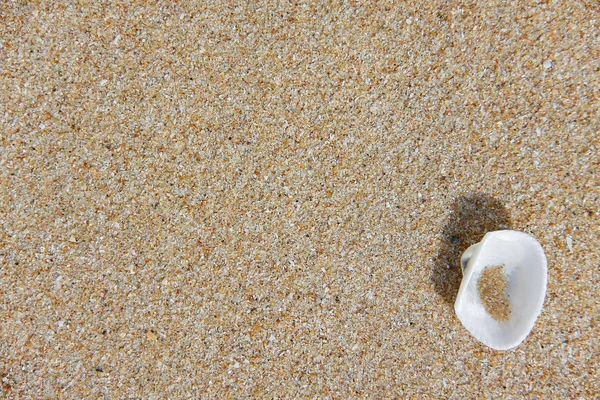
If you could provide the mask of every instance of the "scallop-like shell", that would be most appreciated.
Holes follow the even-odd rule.
[[[518,346],[529,334],[541,312],[546,292],[547,282],[547,262],[543,249],[537,240],[526,233],[508,230],[487,233],[481,241],[467,249],[461,259],[463,278],[455,304],[455,311],[460,321],[473,336],[484,344],[496,350],[506,350]],[[507,284],[506,292],[510,306],[511,312],[508,320],[504,322],[497,321],[487,312],[480,298],[477,285],[484,268],[504,265]]]

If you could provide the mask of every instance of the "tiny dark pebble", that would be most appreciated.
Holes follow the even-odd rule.
[[[456,244],[460,243],[460,240],[458,236],[452,236],[451,238],[451,242],[454,244]]]
[[[98,372],[104,372],[103,367],[97,367],[94,369]]]

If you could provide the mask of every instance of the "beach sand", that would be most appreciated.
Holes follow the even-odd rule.
[[[600,7],[597,1],[261,2],[98,2],[2,1],[0,9],[0,398],[146,398],[588,398],[599,395],[600,179]],[[452,306],[460,283],[460,254],[488,231],[507,228],[529,232],[543,245],[549,262],[548,290],[543,311],[529,337],[513,351],[495,352],[476,341],[457,320]]]

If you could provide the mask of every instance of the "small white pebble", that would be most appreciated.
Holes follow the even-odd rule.
[[[241,367],[240,366],[239,362],[236,361],[233,366],[233,368],[237,369]]]
[[[54,291],[57,291],[61,289],[61,281],[63,278],[62,276],[58,276],[55,281],[54,284]],[[60,322],[59,323],[60,325]]]
[[[543,67],[546,69],[551,69],[549,68],[553,67],[553,61],[551,60],[547,60],[543,62]]]
[[[69,239],[69,242],[73,243],[77,243],[76,238],[73,236],[72,235]]]
[[[269,341],[272,342],[276,341],[276,337],[273,335],[272,335],[269,337]]]
[[[573,252],[573,241],[571,236],[567,236],[566,240],[568,248],[569,248],[570,252]]]

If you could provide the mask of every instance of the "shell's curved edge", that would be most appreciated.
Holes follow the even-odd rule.
[[[547,259],[539,242],[532,236],[524,232],[505,230],[486,233],[481,242],[468,248],[460,259],[463,269],[463,279],[455,303],[455,311],[463,326],[477,339],[484,344],[496,350],[510,350],[524,341],[531,331],[542,310],[547,288]],[[477,281],[482,272],[487,266],[506,265],[506,274],[509,285],[507,291],[512,307],[511,318],[506,322],[497,322],[485,311],[477,291]]]
[[[471,246],[465,251],[461,257],[461,266],[463,274],[464,276],[464,273],[469,261],[471,258],[473,254],[478,248],[480,244],[478,243]]]

